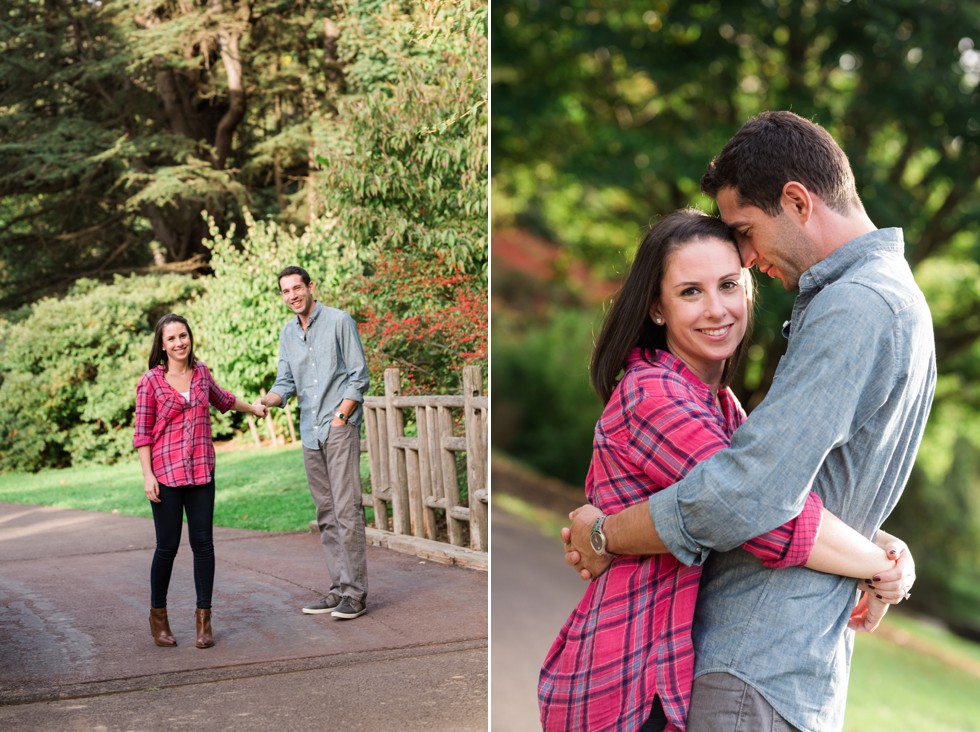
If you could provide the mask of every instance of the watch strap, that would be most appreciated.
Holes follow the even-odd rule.
[[[607,516],[603,513],[595,521],[592,527],[591,534],[597,538],[597,542],[593,541],[592,546],[601,557],[610,554],[606,549],[607,540],[602,528]]]

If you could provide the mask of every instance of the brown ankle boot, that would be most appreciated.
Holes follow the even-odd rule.
[[[211,623],[211,609],[196,609],[196,648],[208,648],[214,645]]]
[[[166,608],[151,608],[149,618],[151,633],[154,641],[157,646],[166,647],[172,647],[177,645],[176,641],[169,627],[168,617]]]

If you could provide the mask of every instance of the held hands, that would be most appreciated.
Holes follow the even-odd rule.
[[[914,560],[906,544],[897,538],[889,537],[889,540],[881,545],[888,558],[894,562],[894,566],[864,581],[864,586],[860,587],[864,592],[859,601],[852,611],[848,627],[858,632],[875,632],[888,609],[889,604],[896,604],[910,597],[910,590],[916,578]]]
[[[914,560],[906,544],[897,538],[891,537],[889,541],[882,546],[889,560],[893,561],[894,567],[877,574],[872,578],[864,580],[864,586],[859,588],[866,592],[870,599],[889,604],[897,604],[911,596],[910,590],[916,579]]]
[[[591,504],[586,504],[573,511],[568,515],[573,525],[561,529],[561,536],[564,546],[566,563],[578,570],[580,577],[584,580],[591,580],[602,574],[608,567],[613,559],[609,555],[601,556],[595,553],[591,546],[590,537],[592,526],[602,512]]]
[[[265,418],[268,414],[268,407],[264,404],[260,398],[255,401],[251,406],[251,410],[254,415],[260,418]]]

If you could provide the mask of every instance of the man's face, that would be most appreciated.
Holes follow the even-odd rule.
[[[284,302],[294,313],[305,318],[312,312],[314,301],[314,285],[311,281],[308,287],[299,274],[283,276],[280,281],[280,291]]]
[[[743,266],[748,267],[754,266],[761,272],[781,281],[786,290],[798,290],[800,275],[815,262],[813,244],[802,229],[785,213],[774,217],[757,207],[750,205],[739,205],[734,188],[728,187],[718,192],[717,201],[721,218],[735,230]]]

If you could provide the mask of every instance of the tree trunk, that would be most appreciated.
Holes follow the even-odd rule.
[[[208,254],[201,241],[207,236],[206,224],[203,219],[201,205],[188,202],[183,202],[177,205],[159,206],[148,204],[142,206],[141,211],[150,223],[156,240],[163,247],[165,260],[170,262],[183,261],[198,253]]]
[[[214,167],[220,170],[224,168],[232,146],[233,134],[245,115],[246,103],[243,81],[243,73],[239,45],[241,30],[233,20],[225,16],[222,0],[209,0],[209,10],[219,24],[217,36],[222,63],[226,73],[229,97],[229,106],[217,126],[214,143],[215,151]]]

